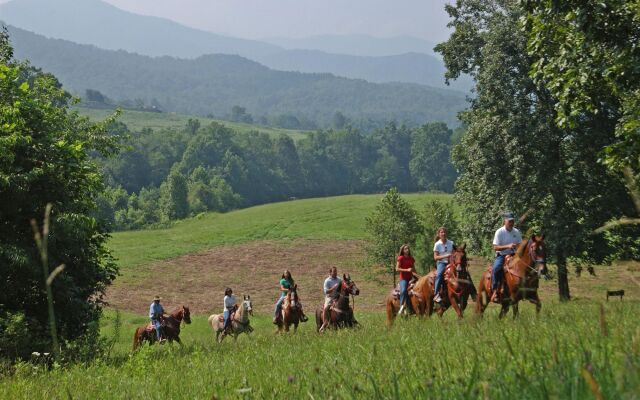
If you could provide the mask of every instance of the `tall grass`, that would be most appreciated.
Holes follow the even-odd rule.
[[[607,335],[603,335],[599,304],[592,302],[547,305],[538,319],[532,309],[525,309],[518,320],[497,320],[495,308],[483,319],[467,318],[459,322],[452,314],[441,319],[399,321],[392,330],[385,330],[382,312],[359,315],[363,328],[317,335],[309,324],[303,325],[297,334],[275,336],[268,317],[259,317],[252,320],[256,330],[252,338],[243,337],[216,345],[203,315],[195,317],[192,325],[183,329],[184,346],[149,346],[134,355],[128,355],[130,338],[124,338],[109,359],[101,360],[89,366],[42,372],[24,369],[0,383],[0,398],[208,398],[347,398],[377,399],[388,398],[407,398],[576,399],[595,398],[597,391],[604,399],[636,398],[640,392],[640,332],[637,316],[640,311],[639,302],[619,302],[604,304],[603,314],[608,324]],[[123,332],[132,332],[132,326],[145,320],[124,315]],[[111,322],[106,319],[104,332],[109,334]]]

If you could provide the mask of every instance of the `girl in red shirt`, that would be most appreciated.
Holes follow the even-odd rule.
[[[410,249],[408,244],[405,244],[400,247],[399,254],[397,258],[396,271],[400,273],[400,308],[397,315],[401,315],[405,308],[405,303],[407,295],[407,290],[409,283],[414,276],[417,276],[414,265],[415,261],[411,254]]]

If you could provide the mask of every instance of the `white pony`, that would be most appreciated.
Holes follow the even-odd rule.
[[[240,333],[251,333],[254,329],[250,326],[249,319],[249,315],[253,315],[251,299],[249,295],[243,295],[243,301],[238,309],[230,316],[231,320],[230,325],[230,334],[234,336],[234,341]],[[223,314],[213,314],[208,318],[208,322],[216,335],[216,341],[220,344],[226,335],[224,332],[224,319]]]

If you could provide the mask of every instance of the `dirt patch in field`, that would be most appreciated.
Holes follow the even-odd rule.
[[[361,295],[356,298],[356,309],[381,309],[387,288],[365,277],[367,273],[360,265],[363,255],[364,243],[360,241],[323,241],[298,239],[290,242],[274,241],[261,241],[217,248],[135,268],[140,278],[117,282],[108,290],[107,299],[110,305],[120,309],[145,314],[155,294],[161,295],[166,309],[170,310],[182,304],[188,305],[194,314],[221,313],[225,287],[231,287],[239,301],[243,294],[250,294],[255,311],[263,313],[272,311],[279,294],[279,279],[285,268],[290,270],[299,287],[299,294],[308,314],[312,316],[314,308],[322,302],[322,284],[330,267],[336,265],[340,274],[348,272],[359,288]]]

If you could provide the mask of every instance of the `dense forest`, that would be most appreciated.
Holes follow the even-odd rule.
[[[457,125],[456,113],[466,106],[465,93],[406,83],[375,84],[362,80],[342,78],[326,73],[318,74],[277,71],[239,56],[218,54],[202,56],[196,59],[179,59],[171,57],[148,57],[121,51],[111,51],[61,40],[50,39],[16,28],[9,28],[17,59],[26,59],[46,71],[55,74],[67,90],[76,94],[84,94],[87,89],[95,90],[112,99],[122,101],[126,100],[155,106],[163,110],[191,114],[220,116],[228,114],[232,105],[241,106],[256,119],[284,115],[294,115],[297,119],[311,121],[322,127],[332,126],[333,117],[338,110],[353,121],[396,121],[414,126],[431,121],[442,121],[451,126]]]
[[[207,211],[225,211],[235,208],[293,198],[379,192],[395,187],[403,191],[451,191],[457,174],[449,160],[453,133],[444,123],[432,123],[412,128],[391,123],[367,136],[350,127],[340,130],[317,131],[296,142],[288,136],[273,137],[260,133],[238,133],[218,123],[202,126],[197,119],[191,119],[183,129],[145,130],[131,133],[123,123],[113,123],[110,128],[113,135],[130,136],[129,149],[112,158],[100,158],[109,188],[99,200],[100,217],[117,229],[133,229],[148,225],[162,223]]]

